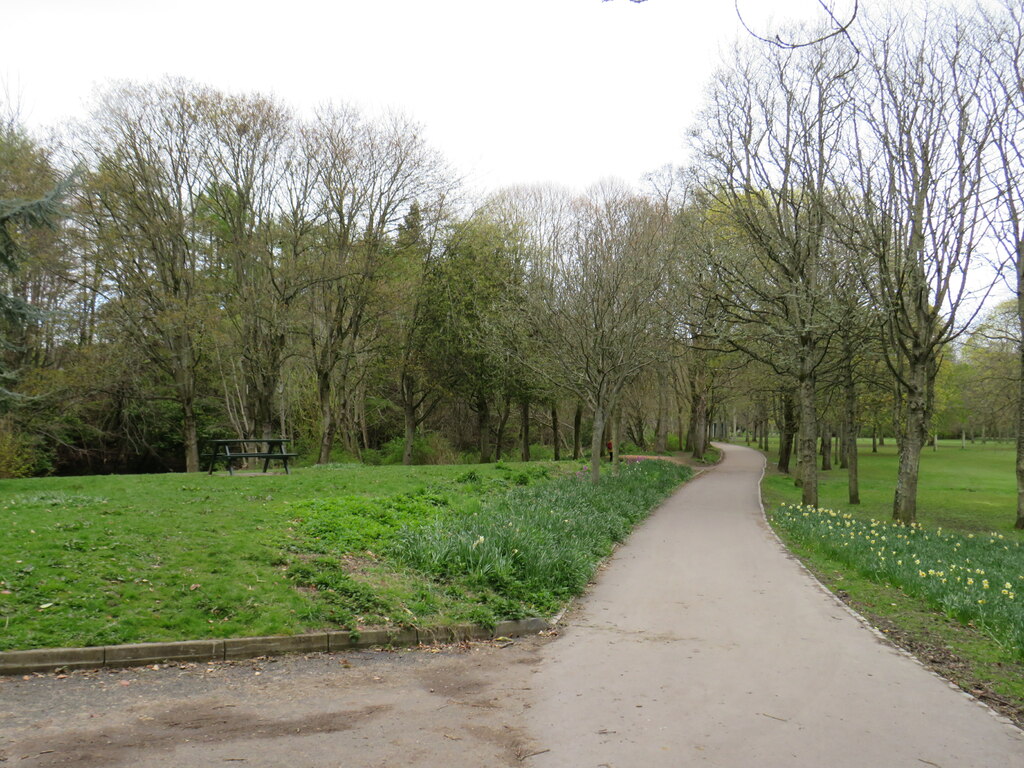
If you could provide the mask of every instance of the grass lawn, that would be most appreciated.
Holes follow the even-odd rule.
[[[861,441],[859,457],[861,505],[847,504],[847,473],[839,468],[819,473],[821,514],[799,509],[800,493],[790,478],[772,470],[773,451],[769,456],[769,469],[761,490],[773,526],[794,553],[830,588],[892,638],[941,673],[1024,725],[1024,532],[1014,530],[1016,495],[1014,445],[1005,443],[974,444],[962,449],[958,441],[941,442],[936,452],[929,447],[922,456],[918,502],[919,530],[911,531],[890,525],[897,461],[895,445],[888,445],[872,454],[869,441]]]
[[[289,476],[180,474],[0,480],[0,650],[304,632],[315,628],[402,625],[431,626],[462,621],[490,622],[550,611],[574,589],[566,579],[553,584],[525,578],[520,571],[482,563],[483,571],[503,574],[504,581],[485,578],[462,563],[431,556],[430,547],[412,547],[412,532],[422,527],[443,543],[464,539],[499,504],[508,516],[532,502],[530,494],[565,487],[588,494],[587,484],[575,477],[576,462],[466,466],[388,466],[336,465],[298,469]],[[601,482],[599,496],[626,502],[624,508],[638,519],[686,476],[678,467],[642,466]],[[622,528],[593,517],[600,536],[581,545],[588,550],[588,574]],[[577,538],[558,530],[550,535],[570,543],[549,556],[568,558],[578,570]],[[472,546],[479,534],[472,534],[471,551],[509,559],[501,548]],[[571,497],[545,499],[552,505],[581,502]],[[636,493],[637,482],[654,489],[645,497]],[[568,522],[578,510],[573,509],[557,516]]]
[[[998,531],[1024,540],[1024,533],[1013,529],[1016,513],[1015,447],[1009,443],[977,443],[961,449],[959,441],[940,441],[938,452],[928,448],[922,453],[918,505],[918,522],[923,525],[967,532],[985,532]],[[861,440],[859,454],[859,478],[861,505],[854,506],[847,504],[847,472],[837,469],[819,473],[819,505],[826,508],[841,509],[863,519],[891,519],[897,462],[896,446],[890,441],[876,453],[870,451],[870,441]],[[762,487],[766,508],[781,503],[799,503],[800,493],[788,476],[769,472]],[[778,456],[774,447],[769,456],[769,470]]]

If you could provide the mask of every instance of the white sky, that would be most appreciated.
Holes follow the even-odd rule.
[[[3,7],[4,34],[0,54],[0,98],[5,86],[29,127],[40,128],[83,115],[94,87],[113,79],[151,80],[176,74],[226,90],[271,93],[304,112],[325,101],[350,102],[371,111],[385,107],[401,108],[425,126],[427,136],[477,191],[515,183],[554,182],[580,188],[610,175],[635,183],[644,173],[685,159],[683,135],[700,106],[704,85],[724,49],[740,33],[732,0],[649,0],[642,4],[614,0],[277,0],[8,0]],[[759,31],[768,31],[770,16],[777,22],[815,16],[818,0],[738,0],[745,18]],[[837,9],[850,8],[853,0],[835,0]]]

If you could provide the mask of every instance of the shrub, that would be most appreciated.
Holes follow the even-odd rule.
[[[50,466],[47,456],[39,447],[36,440],[17,429],[9,417],[1,417],[0,422],[0,478],[14,478],[27,477],[49,473]]]

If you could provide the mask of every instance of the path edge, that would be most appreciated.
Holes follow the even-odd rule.
[[[768,460],[766,455],[758,450],[762,460],[761,472],[757,486],[757,499],[762,519],[768,532],[782,550],[810,579],[814,585],[838,606],[875,636],[882,644],[910,660],[923,670],[948,686],[985,711],[999,722],[1009,727],[1016,733],[1021,733],[1024,729],[1015,722],[925,664],[916,656],[908,650],[896,644],[865,617],[843,601],[808,568],[801,559],[790,550],[778,535],[769,521],[763,502],[761,485],[767,473]],[[723,448],[734,447],[727,444],[721,444]]]

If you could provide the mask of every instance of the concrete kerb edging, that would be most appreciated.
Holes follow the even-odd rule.
[[[821,591],[885,645],[916,664],[921,668],[982,708],[998,721],[1016,731],[1020,730],[1016,723],[926,665],[912,653],[896,644],[866,618],[843,601],[826,585],[797,557],[789,549],[775,531],[768,519],[761,496],[760,488],[767,471],[767,458],[762,455],[761,474],[758,483],[757,499],[762,519],[767,530],[782,550],[798,565],[817,587]]]
[[[68,670],[140,666],[170,662],[200,662],[234,660],[291,653],[335,652],[376,648],[395,648],[522,636],[548,631],[552,626],[541,617],[498,622],[493,630],[474,625],[462,625],[425,629],[374,629],[357,632],[343,631],[327,631],[304,634],[102,646],[87,648],[58,648],[0,652],[0,675],[17,675]]]

